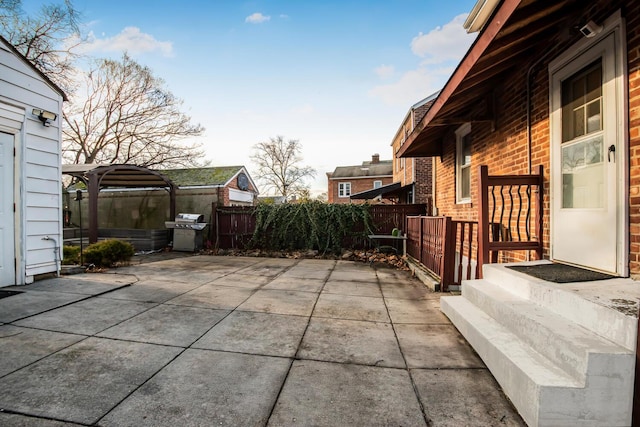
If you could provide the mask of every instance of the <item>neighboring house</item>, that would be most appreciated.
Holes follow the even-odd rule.
[[[364,161],[361,165],[349,166],[339,166],[332,172],[327,172],[328,184],[328,203],[352,203],[351,195],[363,192],[385,186],[392,183],[393,179],[393,164],[392,160],[380,160],[379,154],[374,154],[371,161]],[[364,202],[364,200],[358,200],[358,202]]]
[[[431,156],[436,158],[437,194],[435,202],[439,214],[462,220],[478,220],[478,166],[487,165],[490,175],[520,175],[533,173],[541,165],[544,169],[542,244],[545,258],[611,274],[617,277],[640,276],[640,65],[640,1],[540,1],[478,1],[467,21],[470,29],[482,31],[432,105],[398,152],[401,157]],[[503,283],[496,273],[489,282],[469,282],[462,285],[462,296],[442,298],[442,308],[478,352],[529,425],[631,425],[634,361],[637,333],[637,285],[633,281],[620,279],[555,287],[532,281]],[[598,300],[625,301],[632,307],[627,313],[603,306]],[[506,253],[504,259],[521,260],[521,253]],[[490,271],[504,271],[489,264]]]
[[[400,203],[404,203],[411,204],[415,203],[430,204],[434,188],[435,181],[433,178],[433,163],[435,159],[428,157],[407,158],[397,156],[408,136],[413,130],[416,124],[420,122],[432,105],[438,93],[435,93],[413,105],[405,117],[402,124],[395,135],[391,145],[394,158],[393,167],[393,183],[399,183],[400,188],[395,193],[399,199]]]
[[[0,36],[0,286],[31,284],[37,275],[59,272],[60,267],[62,228],[61,166],[61,112],[65,94],[11,45]]]

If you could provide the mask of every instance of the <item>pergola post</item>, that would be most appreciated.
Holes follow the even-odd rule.
[[[89,173],[88,190],[89,202],[88,206],[89,216],[89,244],[98,242],[98,198],[99,188],[98,175],[95,173]]]

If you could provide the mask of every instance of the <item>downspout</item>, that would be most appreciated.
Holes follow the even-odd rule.
[[[49,236],[46,236],[41,239],[44,241],[52,241],[54,244],[54,261],[56,265],[56,277],[60,277],[61,260],[60,247],[56,239]]]

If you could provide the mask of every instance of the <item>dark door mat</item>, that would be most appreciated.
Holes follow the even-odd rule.
[[[0,299],[14,295],[22,293],[22,291],[14,291],[4,290],[0,290]]]
[[[543,280],[558,283],[584,282],[611,279],[616,278],[616,276],[584,269],[563,264],[553,263],[548,264],[529,265],[519,266],[506,266],[509,268]]]

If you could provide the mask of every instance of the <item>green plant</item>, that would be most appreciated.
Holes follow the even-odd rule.
[[[76,246],[65,245],[63,248],[63,256],[62,265],[72,265],[80,263],[80,247]]]
[[[278,250],[316,249],[324,253],[330,252],[339,253],[346,246],[352,246],[355,239],[363,239],[373,229],[368,205],[344,204],[328,204],[315,201],[308,201],[303,203],[274,205],[260,204],[255,209],[256,224],[250,247]]]
[[[129,261],[134,254],[134,248],[130,243],[114,239],[110,239],[89,245],[84,251],[84,258],[85,262],[100,267],[110,267],[118,263]]]

